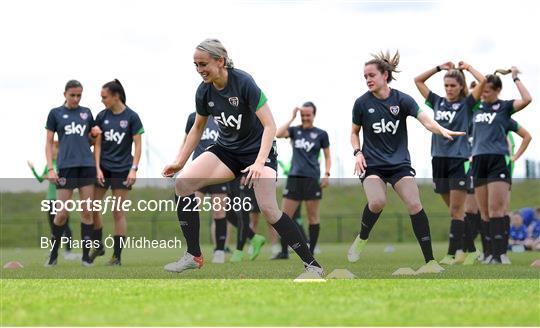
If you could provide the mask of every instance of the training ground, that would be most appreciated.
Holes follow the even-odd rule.
[[[212,264],[207,217],[202,217],[201,236],[206,263],[202,269],[177,274],[165,272],[162,265],[180,258],[185,249],[124,249],[122,267],[108,267],[104,265],[112,252],[109,248],[106,255],[97,259],[93,267],[83,268],[78,261],[64,261],[61,252],[58,265],[53,268],[43,268],[48,250],[38,248],[38,233],[48,234],[45,218],[32,207],[43,197],[43,193],[2,193],[1,247],[0,258],[2,265],[9,261],[19,261],[25,266],[21,269],[1,269],[0,325],[5,326],[94,326],[197,325],[208,326],[301,326],[348,325],[456,326],[469,325],[498,326],[503,325],[540,326],[540,269],[531,267],[531,262],[540,257],[538,252],[510,253],[511,266],[480,265],[448,267],[443,273],[414,276],[393,276],[392,272],[401,267],[417,268],[424,264],[403,206],[390,191],[388,204],[359,262],[347,263],[346,251],[358,228],[358,217],[365,202],[360,188],[339,191],[327,192],[321,208],[321,254],[316,255],[328,274],[335,269],[346,269],[356,275],[356,279],[306,283],[296,283],[292,280],[302,272],[302,264],[293,253],[290,260],[269,261],[270,248],[267,244],[257,260],[238,263]],[[445,255],[448,221],[443,203],[428,187],[421,187],[422,199],[431,221],[435,258],[440,259]],[[153,236],[163,240],[180,234],[174,213],[161,217],[143,216],[130,218],[130,234]],[[512,209],[526,206],[538,199],[538,188],[525,183],[513,186]],[[159,194],[159,190],[133,190],[133,198]],[[111,230],[111,218],[106,216],[105,235]],[[75,236],[79,236],[77,216],[72,222]],[[340,225],[332,215],[336,213],[344,213]]]

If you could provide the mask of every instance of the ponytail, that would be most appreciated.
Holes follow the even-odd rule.
[[[125,106],[126,102],[126,96],[125,91],[122,85],[118,79],[114,79],[113,81],[108,82],[101,87],[105,89],[108,89],[111,94],[114,95],[118,95],[120,99],[120,100]]]
[[[387,83],[389,83],[395,79],[391,73],[397,73],[401,72],[396,69],[399,63],[400,57],[399,51],[397,51],[392,57],[387,49],[386,53],[381,51],[377,54],[372,54],[373,59],[365,63],[366,66],[372,64],[376,65],[378,70],[383,74],[388,71]]]
[[[219,40],[215,39],[206,39],[198,45],[196,49],[204,51],[208,53],[215,59],[224,58],[224,66],[227,68],[234,68],[234,64],[232,60],[228,56],[227,51],[223,45]]]
[[[502,75],[506,75],[512,72],[511,71],[510,69],[496,69],[494,73],[492,74],[495,75],[499,74]]]

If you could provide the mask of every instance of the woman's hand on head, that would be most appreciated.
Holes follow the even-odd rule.
[[[439,66],[441,70],[449,70],[455,68],[455,64],[453,62],[449,61],[447,62],[446,62],[440,65]]]

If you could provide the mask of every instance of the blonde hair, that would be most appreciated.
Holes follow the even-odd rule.
[[[234,64],[232,60],[228,56],[227,51],[223,45],[219,40],[215,39],[206,39],[200,43],[196,48],[197,49],[204,51],[208,53],[215,59],[224,58],[225,66],[227,68],[234,68]]]
[[[388,71],[387,83],[389,83],[395,79],[391,73],[397,73],[401,72],[396,69],[399,63],[400,57],[398,49],[392,57],[388,49],[385,53],[381,51],[377,54],[372,54],[373,59],[365,63],[366,66],[371,64],[376,65],[377,69],[383,74]]]

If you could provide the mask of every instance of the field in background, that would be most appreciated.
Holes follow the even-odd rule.
[[[176,260],[184,253],[185,249],[124,249],[121,269],[103,265],[112,254],[112,249],[106,249],[106,256],[96,259],[96,265],[88,269],[81,268],[80,261],[67,261],[63,259],[60,252],[59,265],[52,269],[43,266],[47,258],[47,250],[32,248],[1,248],[0,259],[2,263],[15,260],[23,263],[25,267],[21,270],[2,270],[2,278],[39,278],[43,279],[58,278],[78,278],[91,279],[95,278],[164,279],[292,279],[302,272],[303,267],[294,253],[290,254],[292,259],[281,261],[270,260],[270,248],[266,245],[257,261],[245,261],[237,265],[229,262],[222,266],[210,263],[212,258],[212,247],[208,245],[203,247],[203,254],[205,258],[205,269],[186,272],[179,276],[163,271],[163,265]],[[358,263],[349,263],[345,257],[349,244],[320,244],[322,253],[315,255],[328,273],[337,268],[346,268],[362,279],[377,279],[394,278],[391,273],[401,267],[411,267],[416,269],[424,263],[419,247],[416,243],[391,244],[370,242]],[[477,265],[471,266],[453,266],[436,278],[442,279],[452,278],[489,279],[519,279],[540,278],[540,270],[529,266],[533,260],[540,257],[540,252],[527,252],[523,253],[509,253],[514,265],[508,266]],[[446,243],[439,242],[434,245],[434,255],[438,260],[446,254]],[[419,276],[399,278],[426,278]]]
[[[126,250],[122,267],[104,267],[105,258],[99,258],[93,268],[82,268],[78,262],[68,262],[61,259],[57,267],[50,269],[43,268],[45,257],[43,250],[27,249],[2,249],[2,261],[17,259],[25,263],[25,268],[13,271],[2,270],[0,320],[2,325],[50,325],[59,326],[82,325],[132,326],[147,325],[216,325],[225,326],[240,325],[259,326],[294,325],[300,326],[335,325],[404,325],[425,326],[479,325],[496,326],[503,325],[540,326],[540,270],[529,266],[539,253],[510,254],[513,264],[509,266],[451,266],[443,273],[409,277],[394,277],[390,274],[399,267],[419,267],[422,263],[418,246],[411,243],[396,244],[394,252],[384,252],[387,244],[370,243],[361,261],[354,264],[347,263],[345,258],[346,244],[321,244],[322,253],[318,257],[328,272],[336,268],[346,268],[358,276],[356,280],[328,280],[323,283],[296,283],[292,281],[302,270],[302,265],[294,255],[289,261],[270,261],[268,247],[255,262],[210,264],[211,251],[207,246],[204,250],[207,262],[203,269],[177,274],[163,272],[163,265],[179,256],[182,251]],[[435,249],[438,258],[444,254],[445,243],[437,243]]]
[[[27,192],[23,193],[0,193],[0,247],[37,247],[40,236],[49,236],[49,230],[44,213],[39,210],[44,193]],[[320,206],[321,224],[321,242],[351,242],[359,228],[359,219],[366,202],[360,183],[347,186],[335,184],[324,190],[324,196]],[[397,242],[415,241],[410,224],[410,220],[405,208],[393,190],[389,187],[387,204],[370,238],[374,241]],[[129,236],[144,236],[155,239],[168,239],[181,235],[175,212],[133,212],[128,215]],[[433,241],[443,241],[447,239],[449,224],[448,211],[440,197],[434,193],[430,184],[420,184],[420,192],[423,205],[430,219],[430,224]],[[540,180],[523,180],[515,182],[512,188],[511,210],[524,207],[537,206],[540,198]],[[129,195],[134,202],[141,199],[148,200],[173,199],[173,189],[152,188],[135,188]],[[210,213],[201,213],[201,243],[210,243],[209,223]],[[76,212],[71,218],[71,226],[76,236],[79,236],[79,216]],[[105,225],[104,232],[105,237],[112,229],[112,218],[110,213],[104,216]],[[261,220],[259,231],[264,234],[266,233],[265,223]]]
[[[347,268],[359,278],[354,280],[329,280],[323,283],[292,283],[293,278],[302,271],[302,265],[294,254],[289,261],[270,261],[268,245],[256,261],[221,265],[211,264],[211,250],[209,234],[209,213],[202,214],[201,237],[207,262],[202,270],[190,271],[179,275],[163,272],[163,265],[180,257],[185,250],[146,250],[128,249],[124,251],[122,267],[112,268],[103,266],[111,250],[91,268],[82,268],[79,262],[69,262],[60,257],[58,266],[51,269],[43,268],[48,251],[37,248],[39,236],[48,236],[49,232],[45,216],[38,208],[44,193],[0,193],[0,259],[2,264],[14,260],[21,261],[25,268],[18,270],[1,269],[0,326],[33,325],[73,326],[218,325],[270,326],[363,325],[441,326],[468,325],[497,326],[501,325],[540,326],[540,269],[530,267],[531,262],[540,257],[538,253],[509,254],[513,264],[509,266],[451,266],[444,273],[409,277],[395,277],[390,274],[400,267],[418,268],[423,262],[411,229],[408,215],[393,191],[389,190],[388,204],[375,228],[361,261],[352,265],[346,261],[345,252],[358,230],[359,217],[366,202],[361,186],[334,186],[326,190],[321,207],[321,254],[317,256],[328,273],[337,268]],[[129,214],[129,235],[160,239],[168,239],[181,236],[175,212],[148,212]],[[421,197],[430,220],[436,258],[440,259],[445,254],[449,220],[446,209],[439,196],[434,194],[430,185],[421,185]],[[538,181],[526,181],[513,185],[511,209],[535,205],[540,197]],[[168,199],[173,196],[170,189],[135,188],[130,199]],[[79,219],[75,213],[71,225],[75,237],[79,237]],[[106,214],[104,236],[111,231],[111,216]],[[266,229],[262,223],[259,230],[264,233]]]

